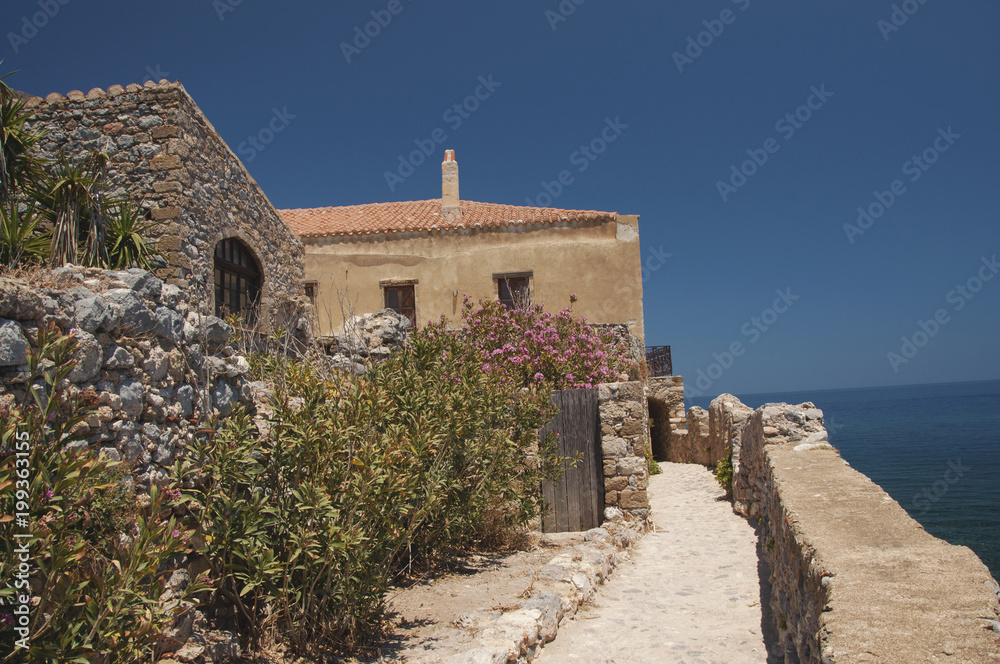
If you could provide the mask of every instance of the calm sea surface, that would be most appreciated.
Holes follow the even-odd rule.
[[[753,409],[770,402],[800,403],[810,401],[823,411],[831,442],[851,465],[881,486],[930,533],[949,542],[970,547],[987,564],[995,578],[1000,579],[1000,381],[784,393],[735,395]],[[711,399],[695,398],[687,404],[708,408]]]

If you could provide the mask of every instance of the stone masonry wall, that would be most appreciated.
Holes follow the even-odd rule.
[[[977,556],[966,547],[953,546],[928,534],[882,489],[847,464],[829,443],[821,412],[808,402],[797,406],[771,403],[753,412],[729,394],[716,400],[719,416],[712,420],[739,430],[734,491],[736,510],[753,517],[758,526],[759,552],[769,571],[770,599],[763,615],[777,635],[777,646],[768,661],[809,664],[835,664],[939,662],[1000,662],[997,636],[1000,588]]]
[[[43,99],[33,98],[29,104],[35,115],[29,126],[48,132],[41,144],[42,155],[53,159],[62,150],[72,160],[91,150],[105,151],[110,157],[109,180],[114,195],[125,196],[150,208],[152,219],[164,222],[152,232],[157,248],[166,256],[167,266],[156,273],[168,283],[179,287],[187,303],[205,314],[214,314],[213,248],[222,239],[236,237],[255,255],[263,274],[261,310],[265,329],[273,322],[287,328],[307,325],[300,314],[306,303],[301,289],[304,272],[304,250],[296,235],[286,226],[250,174],[213,128],[181,84],[162,81],[158,84],[111,86],[108,90],[72,91],[65,98],[56,92]]]
[[[200,316],[187,303],[180,290],[141,270],[107,271],[96,268],[64,267],[47,274],[48,287],[29,285],[16,279],[0,278],[0,405],[23,402],[27,385],[27,350],[36,347],[39,327],[55,323],[64,333],[72,333],[78,341],[78,364],[69,377],[71,394],[88,394],[100,407],[73,431],[83,439],[74,445],[98,449],[132,464],[132,476],[145,487],[166,482],[170,468],[194,437],[196,428],[212,413],[227,416],[237,402],[252,406],[254,394],[264,386],[246,381],[250,363],[229,345],[230,327],[215,316]]]
[[[598,394],[601,425],[601,440],[603,459],[605,487],[605,506],[617,507],[626,513],[643,520],[649,516],[649,505],[647,493],[648,469],[646,458],[646,447],[649,443],[648,413],[642,382],[606,383],[598,386]]]

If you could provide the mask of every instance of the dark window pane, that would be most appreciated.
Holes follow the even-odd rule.
[[[415,289],[413,285],[403,285],[399,286],[389,286],[385,287],[385,293],[386,307],[391,309],[407,317],[410,321],[411,325],[415,327],[416,316],[415,305]]]
[[[214,253],[215,259],[216,315],[239,314],[245,323],[252,324],[256,322],[260,283],[260,269],[252,255],[237,239],[229,238],[217,244]]]

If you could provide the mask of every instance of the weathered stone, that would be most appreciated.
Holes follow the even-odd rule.
[[[150,134],[153,139],[177,138],[180,134],[180,128],[175,125],[160,125],[162,126],[155,127],[151,129]]]
[[[93,335],[83,330],[77,330],[75,337],[77,341],[76,364],[68,376],[68,380],[72,382],[87,382],[95,378],[101,369],[102,361],[102,348]]]
[[[0,367],[17,366],[24,365],[27,361],[28,342],[20,325],[14,321],[0,318]]]
[[[631,475],[642,474],[646,472],[646,460],[642,457],[625,457],[617,460],[617,470],[620,475]]]
[[[620,491],[629,488],[629,481],[628,477],[622,476],[616,476],[614,477],[609,477],[605,479],[605,491]]]
[[[182,291],[176,285],[168,284],[164,284],[161,290],[160,302],[165,306],[175,310],[182,300]]]
[[[162,220],[179,218],[181,215],[181,208],[174,206],[167,207],[152,208],[151,215],[153,220]]]
[[[127,349],[117,346],[113,346],[108,349],[106,361],[104,363],[104,368],[110,370],[117,370],[131,368],[135,363],[134,357]]]
[[[131,379],[128,379],[119,386],[118,393],[122,403],[122,409],[129,418],[134,420],[140,416],[142,412],[144,400],[144,389],[142,383]]]
[[[158,278],[150,273],[138,268],[132,268],[126,271],[114,272],[115,277],[120,279],[131,289],[136,292],[142,297],[157,302],[160,298],[163,282]]]
[[[181,164],[181,160],[177,155],[162,154],[154,157],[150,160],[150,169],[156,171],[171,170],[180,168]]]
[[[157,322],[149,308],[138,293],[130,289],[119,288],[108,290],[104,295],[105,300],[120,312],[120,325],[125,329],[133,333],[140,333],[152,331],[156,328]]]
[[[627,442],[623,439],[618,437],[602,437],[601,446],[604,459],[615,459],[626,456],[628,452]]]
[[[150,352],[143,363],[143,370],[150,378],[154,385],[160,382],[166,377],[169,366],[167,354],[159,347],[157,346],[152,348]]]
[[[221,417],[226,417],[230,415],[236,403],[238,394],[226,380],[220,380],[218,384],[211,394],[213,407],[218,410]]]
[[[184,384],[177,389],[175,397],[176,401],[181,407],[181,417],[185,419],[190,418],[193,412],[194,401],[196,396],[194,388],[190,385]]]
[[[25,285],[6,278],[0,278],[0,318],[25,321],[38,319],[45,314],[44,299],[37,291]]]
[[[612,507],[607,507],[604,512],[604,517],[606,521],[615,521],[620,520],[624,518],[624,513],[620,509]]]
[[[188,317],[184,333],[186,343],[200,343],[205,342],[210,347],[216,347],[227,342],[232,334],[232,327],[222,319],[212,315],[208,316],[201,316],[192,312]]]
[[[646,491],[639,491],[625,490],[620,493],[618,505],[623,509],[648,508],[648,499]]]
[[[113,316],[111,308],[103,298],[98,296],[93,296],[78,300],[75,304],[76,327],[90,333],[94,333],[104,326]]]
[[[183,186],[180,182],[172,181],[168,181],[164,182],[156,182],[153,186],[154,192],[158,193],[183,192]]]
[[[184,317],[178,312],[166,306],[160,306],[155,309],[154,313],[157,323],[157,334],[172,343],[179,344],[183,342],[184,322]],[[177,288],[175,287],[165,287],[164,290],[168,288]]]

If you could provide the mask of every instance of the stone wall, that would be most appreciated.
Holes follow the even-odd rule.
[[[181,289],[183,298],[202,313],[214,314],[213,252],[218,241],[235,236],[253,253],[263,272],[261,311],[265,328],[278,316],[277,326],[306,325],[300,314],[305,304],[302,291],[304,252],[301,242],[285,224],[263,192],[180,84],[163,81],[158,84],[114,86],[85,93],[51,94],[44,100],[35,98],[29,104],[35,115],[29,126],[48,132],[41,143],[42,156],[54,158],[63,150],[71,159],[93,149],[109,154],[109,181],[113,194],[144,202],[153,219],[164,222],[152,232],[157,248],[165,255],[167,263],[156,275]]]
[[[170,467],[194,438],[196,428],[211,414],[228,415],[238,401],[252,406],[254,393],[264,386],[246,381],[250,364],[229,345],[230,327],[216,316],[200,316],[187,303],[180,289],[138,269],[120,272],[69,266],[44,274],[47,286],[31,285],[15,279],[0,278],[0,406],[24,400],[27,372],[26,358],[29,347],[37,349],[38,327],[54,324],[78,340],[78,364],[69,377],[71,395],[87,394],[100,407],[73,431],[83,439],[76,445],[102,449],[109,455],[129,461],[136,481],[145,486],[166,483]]]
[[[776,650],[768,661],[809,664],[911,663],[916,662],[1000,662],[997,634],[993,632],[1000,609],[1000,589],[978,557],[966,547],[953,546],[928,534],[885,491],[848,465],[829,443],[821,411],[808,402],[797,406],[771,403],[753,412],[729,394],[714,400],[712,426],[728,428],[736,452],[734,484],[735,507],[755,520],[758,526],[759,552],[769,572],[761,586],[770,597],[763,615],[777,636]]]
[[[679,463],[692,463],[713,467],[727,455],[730,446],[734,446],[738,453],[740,442],[740,431],[751,411],[731,395],[722,395],[713,400],[708,411],[699,407],[693,407],[685,414],[683,377],[679,376],[649,378],[648,397],[651,419],[653,452],[655,460]],[[736,408],[731,402],[735,402],[740,405]]]
[[[605,383],[598,386],[601,434],[605,487],[605,506],[619,508],[626,513],[643,520],[649,516],[649,505],[647,493],[648,477],[648,467],[646,457],[646,447],[649,443],[648,413],[642,382]]]

